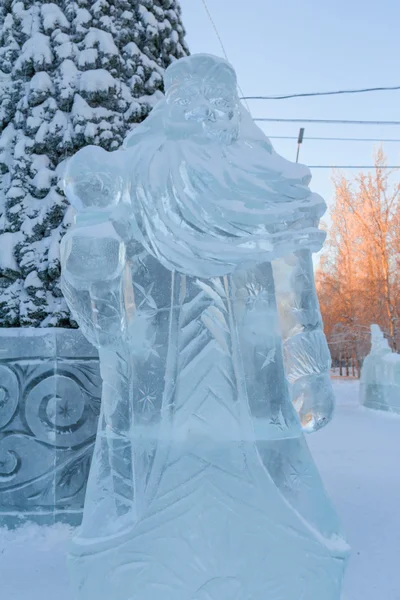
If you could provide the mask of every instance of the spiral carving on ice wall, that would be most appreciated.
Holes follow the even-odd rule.
[[[100,408],[101,382],[97,355],[93,350],[88,357],[79,351],[79,343],[83,337],[78,330],[73,336],[77,344],[77,358],[52,356],[40,357],[19,356],[14,359],[0,359],[0,524],[7,514],[17,515],[32,514],[36,516],[46,513],[51,521],[61,517],[69,521],[69,514],[79,514],[83,507],[84,495],[92,455]],[[13,344],[21,344],[11,336],[7,341],[12,355]]]

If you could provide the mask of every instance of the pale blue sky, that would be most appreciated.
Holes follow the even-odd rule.
[[[237,71],[240,86],[246,96],[279,94],[354,88],[400,85],[400,1],[391,0],[206,0],[222,39],[229,59]],[[277,101],[254,101],[249,103],[253,117],[383,120],[400,120],[400,91],[394,91],[347,96],[297,99]],[[299,161],[309,165],[322,164],[334,165],[352,164],[371,165],[374,143],[309,141],[305,138]],[[187,39],[192,53],[205,52],[223,56],[221,48],[201,0],[181,0],[183,19],[187,32]],[[338,137],[400,138],[400,126],[377,126],[310,124],[305,123],[305,136]],[[333,191],[330,170],[313,170],[312,187],[330,203]],[[262,126],[267,135],[290,135],[297,136],[300,124],[268,123]],[[272,140],[277,151],[289,159],[295,160],[296,140]],[[391,165],[400,163],[400,143],[390,143],[383,145]]]

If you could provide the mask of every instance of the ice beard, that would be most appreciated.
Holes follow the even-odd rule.
[[[213,277],[227,274],[241,267],[275,259],[298,249],[320,250],[326,234],[318,229],[319,220],[326,208],[323,199],[309,190],[310,172],[306,167],[286,161],[274,151],[270,142],[240,103],[236,90],[236,78],[227,62],[200,54],[198,63],[203,70],[209,64],[206,79],[196,72],[186,73],[184,64],[173,65],[171,76],[166,78],[167,96],[125,142],[128,152],[126,169],[129,174],[131,203],[134,219],[134,235],[166,268],[199,277]]]

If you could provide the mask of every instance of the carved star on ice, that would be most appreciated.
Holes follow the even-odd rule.
[[[267,367],[270,363],[274,362],[275,358],[276,350],[275,348],[271,348],[267,354],[267,355],[262,354],[264,353],[258,352],[257,354],[264,358],[264,361],[260,368],[262,370]]]
[[[155,312],[157,309],[157,305],[152,295],[153,288],[154,288],[155,283],[154,280],[146,289],[135,281],[134,286],[140,291],[142,295],[142,301],[138,304],[137,308],[139,309],[146,305]]]
[[[157,358],[160,358],[159,352],[157,351],[163,347],[162,344],[157,344],[156,342],[157,336],[157,332],[152,335],[152,336],[145,345],[144,350],[147,356],[146,360],[147,359],[151,356],[153,356]]]

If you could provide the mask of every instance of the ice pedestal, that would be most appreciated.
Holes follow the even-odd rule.
[[[321,198],[309,191],[309,170],[280,158],[237,100],[235,71],[224,60],[201,54],[175,63],[166,72],[166,97],[126,141],[124,150],[108,155],[86,149],[71,159],[65,178],[66,193],[78,211],[76,223],[62,241],[63,292],[85,335],[99,347],[103,385],[102,406],[82,525],[70,552],[70,567],[78,600],[170,600],[209,599],[339,600],[343,572],[348,550],[335,515],[309,453],[286,383],[276,284],[271,262],[300,251],[317,251],[324,238],[317,225],[325,206]]]
[[[398,413],[400,414],[400,355],[396,353],[392,353],[388,343],[378,325],[371,325],[371,350],[364,361],[361,374],[360,387],[360,400],[361,404],[368,408]]]

